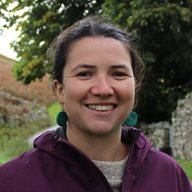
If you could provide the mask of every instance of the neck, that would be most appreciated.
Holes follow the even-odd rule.
[[[103,135],[96,135],[88,133],[81,133],[83,132],[76,130],[78,129],[68,128],[67,131],[67,137],[70,143],[77,147],[79,149],[84,153],[91,159],[93,160],[106,161],[119,161],[123,159],[127,156],[129,151],[128,146],[122,143],[121,140],[121,129],[120,129],[115,133],[111,133]]]

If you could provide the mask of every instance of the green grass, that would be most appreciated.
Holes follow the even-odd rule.
[[[41,122],[31,125],[30,123],[29,125],[17,128],[1,127],[0,128],[0,164],[2,164],[15,157],[28,150],[32,148],[32,146],[30,146],[28,142],[28,138],[38,132],[45,128],[56,124],[56,117],[58,113],[61,109],[60,104],[56,102],[47,108],[48,113],[50,117],[50,119],[46,122]]]
[[[60,103],[56,102],[54,103],[47,108],[48,113],[50,117],[51,125],[55,125],[56,124],[56,120],[57,114],[61,111],[61,107]]]
[[[0,130],[0,138],[1,136],[0,143],[0,164],[2,164],[11,159],[32,148],[32,147],[28,142],[28,138],[41,130],[48,126],[48,122],[40,122],[42,123],[35,124],[17,128],[1,127]]]
[[[189,178],[191,181],[192,179],[192,162],[190,161],[185,160],[181,159],[176,159],[177,161],[181,166]]]
[[[7,157],[2,156],[2,158],[0,155],[0,165],[8,161],[10,159]]]

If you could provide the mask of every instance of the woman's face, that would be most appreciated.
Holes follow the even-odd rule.
[[[124,121],[132,109],[134,104],[135,90],[135,84],[134,77],[131,65],[131,61],[130,54],[121,42],[112,38],[100,37],[86,37],[73,44],[70,50],[64,70],[63,85],[62,85],[57,82],[54,83],[59,101],[62,103],[64,108],[68,115],[68,123],[69,129],[72,129],[78,133],[98,135],[108,134],[119,130],[123,121]]]

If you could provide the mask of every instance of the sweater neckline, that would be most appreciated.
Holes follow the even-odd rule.
[[[124,174],[124,170],[128,159],[128,156],[126,156],[126,158],[120,161],[106,161],[92,160],[93,162],[100,170],[106,178],[113,190],[114,191],[119,191],[120,187],[121,189],[123,174]]]

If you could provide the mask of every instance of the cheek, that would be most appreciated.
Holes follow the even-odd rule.
[[[121,92],[123,96],[124,94],[124,97],[130,98],[130,99],[135,97],[135,84],[131,82],[128,83],[121,87]]]
[[[79,81],[75,79],[71,79],[67,81],[66,82],[64,85],[64,91],[65,97],[69,97],[70,94],[70,97],[75,97],[79,96],[79,97],[83,95],[86,95],[87,93],[90,89],[90,83],[86,82]]]
[[[122,101],[125,106],[133,108],[135,100],[135,87],[133,86],[130,87],[130,85],[129,88],[126,88],[128,87],[124,88],[123,92],[122,90],[121,99]]]
[[[68,83],[64,88],[64,96],[65,104],[70,105],[71,105],[71,103],[76,101],[80,100],[80,99],[82,96],[82,94],[84,91],[80,86],[75,83]]]
[[[69,103],[67,102],[71,99],[73,99],[74,93],[75,92],[73,86],[72,88],[69,84],[69,87],[68,85],[64,87],[64,97],[65,103]]]

